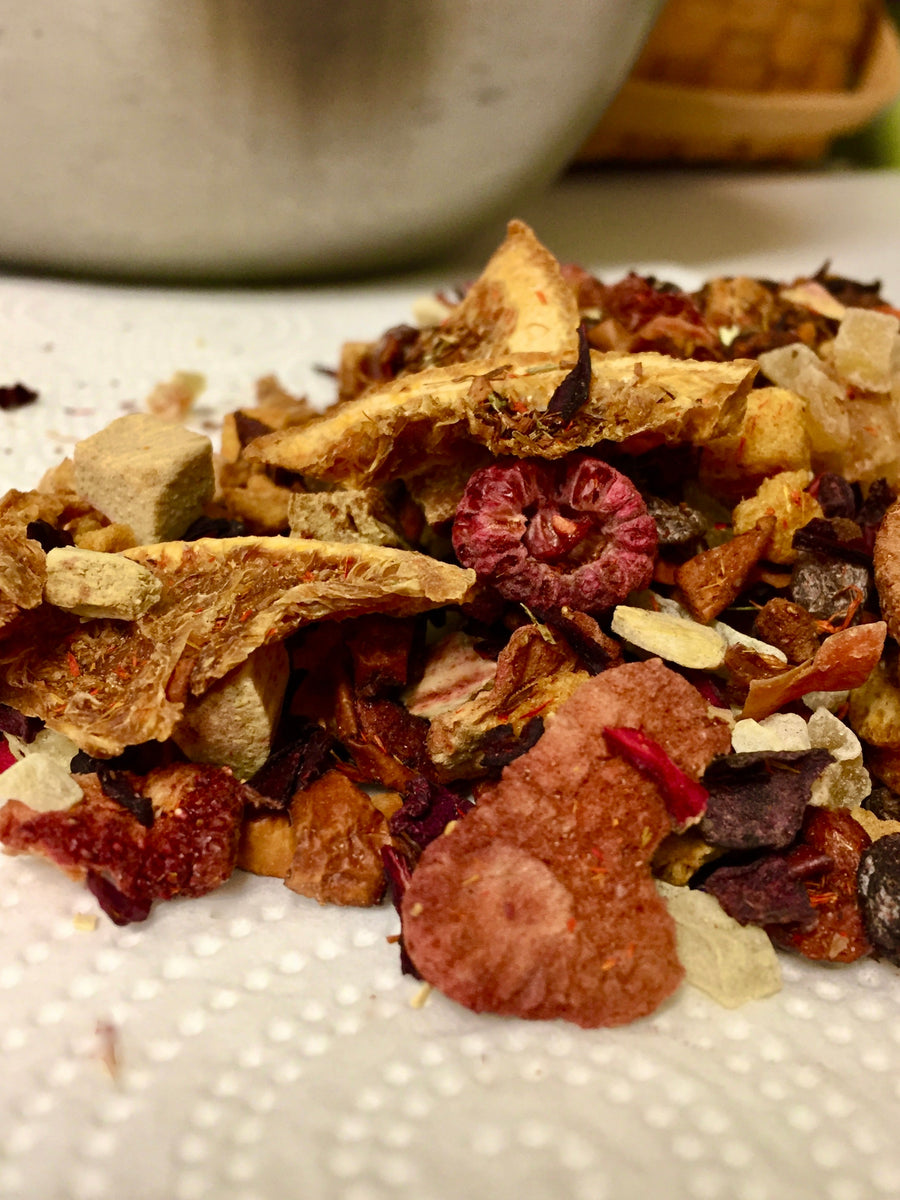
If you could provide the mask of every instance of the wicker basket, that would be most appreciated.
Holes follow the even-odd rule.
[[[631,75],[580,154],[579,161],[780,162],[813,161],[823,156],[836,136],[858,130],[900,94],[900,41],[883,5],[875,0],[758,0],[669,0]]]

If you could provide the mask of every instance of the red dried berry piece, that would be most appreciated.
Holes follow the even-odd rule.
[[[814,960],[851,962],[871,952],[871,946],[864,927],[857,882],[860,861],[871,840],[861,825],[845,810],[831,810],[809,807],[804,820],[799,843],[784,856],[790,866],[796,861],[802,864],[808,860],[810,849],[831,859],[831,865],[806,883],[810,902],[818,918],[811,929],[788,924],[769,926],[767,930],[774,943]]]
[[[614,751],[652,780],[661,793],[669,815],[676,827],[683,829],[701,817],[706,810],[708,797],[706,789],[675,764],[663,748],[639,729],[623,728],[606,728],[603,734]]]
[[[248,791],[226,768],[186,763],[164,766],[133,782],[152,803],[154,819],[149,827],[103,791],[97,775],[80,776],[85,798],[67,809],[39,812],[15,799],[0,807],[0,840],[8,852],[39,854],[75,878],[91,880],[91,889],[114,920],[133,920],[137,911],[149,912],[152,901],[170,899],[177,895],[200,896],[226,882],[236,865],[240,826]]]
[[[507,600],[522,603],[539,615],[555,614],[565,607],[582,612],[601,612],[624,600],[630,592],[650,583],[657,546],[656,525],[632,481],[601,460],[578,452],[555,462],[528,460],[488,465],[472,474],[453,521],[452,542],[459,561],[497,589]]]

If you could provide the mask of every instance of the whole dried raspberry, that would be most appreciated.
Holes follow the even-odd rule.
[[[497,589],[507,600],[524,604],[541,616],[553,615],[565,607],[584,612],[600,612],[621,602],[629,593],[650,583],[657,546],[656,525],[631,481],[602,460],[576,452],[556,462],[529,460],[492,464],[476,471],[470,478],[455,517],[451,538],[459,561]]]

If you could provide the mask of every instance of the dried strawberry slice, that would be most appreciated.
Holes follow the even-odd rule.
[[[657,546],[656,526],[632,481],[603,461],[583,453],[574,453],[556,462],[529,460],[491,464],[472,474],[457,510],[452,533],[453,546],[460,563],[475,570],[480,579],[493,585],[506,599],[524,604],[542,617],[556,614],[565,607],[582,612],[600,612],[620,602],[632,591],[650,583]]]

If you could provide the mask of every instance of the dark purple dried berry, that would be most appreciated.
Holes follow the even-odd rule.
[[[715,760],[706,771],[702,781],[709,793],[706,812],[698,827],[702,837],[713,845],[728,849],[780,848],[789,845],[799,831],[814,781],[832,760],[828,750],[814,749],[805,751],[752,752],[729,755]]]
[[[878,955],[900,966],[900,834],[894,833],[877,839],[862,853],[858,874],[859,895],[866,932]]]
[[[896,498],[896,492],[883,478],[873,482],[869,487],[866,497],[856,515],[856,522],[861,527],[864,540],[869,546],[874,546],[875,535],[888,509]]]
[[[590,351],[584,327],[580,324],[578,332],[579,347],[576,365],[557,387],[547,406],[546,412],[560,417],[564,424],[569,422],[590,397],[591,367]]]
[[[106,759],[95,757],[82,750],[78,751],[70,762],[70,772],[74,774],[99,773],[104,770],[125,771],[141,776],[148,774],[152,770],[174,761],[182,761],[182,756],[173,743],[150,742],[127,747],[120,755]]]
[[[391,901],[400,916],[403,897],[412,874],[412,870],[406,858],[393,846],[382,846],[381,855],[386,875],[391,885]],[[401,932],[399,943],[401,972],[417,979],[422,978],[406,950]]]
[[[147,919],[152,908],[152,899],[144,895],[130,896],[120,891],[108,878],[96,871],[88,870],[86,877],[86,887],[96,898],[103,912],[117,925],[122,926]]]
[[[38,519],[29,523],[26,528],[26,537],[39,543],[44,552],[48,553],[51,549],[73,546],[74,540],[69,532],[57,529],[48,522],[42,519]]]
[[[272,433],[272,428],[256,418],[240,410],[236,410],[233,414],[235,432],[241,448],[245,447],[248,443],[259,437]]]
[[[183,541],[192,541],[204,538],[226,538],[247,536],[248,530],[242,521],[225,518],[214,518],[201,516],[191,524],[182,536]]]
[[[887,786],[882,785],[874,787],[870,793],[862,802],[862,806],[871,812],[881,820],[900,820],[900,797]]]
[[[811,554],[820,555],[827,562],[835,559],[843,562],[858,564],[865,568],[871,567],[872,554],[859,532],[859,526],[842,518],[814,518],[794,533],[792,543],[794,548]]]
[[[8,733],[27,744],[32,742],[37,734],[45,725],[39,717],[27,717],[16,709],[4,703],[0,703],[0,733]]]
[[[402,806],[389,820],[389,830],[392,836],[405,838],[419,852],[430,842],[442,834],[450,821],[461,818],[473,805],[473,801],[419,775],[410,782],[406,789]]]
[[[134,816],[139,823],[146,828],[151,828],[154,823],[154,811],[149,798],[137,792],[124,774],[104,765],[97,768],[97,775],[104,794],[114,800]]]
[[[713,895],[727,914],[743,925],[766,925],[798,922],[811,927],[815,923],[816,917],[807,890],[783,857],[778,855],[767,855],[752,862],[734,866],[724,866],[714,869],[705,880],[702,889]]]
[[[535,716],[528,721],[518,735],[514,733],[511,725],[504,724],[489,730],[482,740],[483,752],[480,765],[489,770],[498,770],[507,765],[533,746],[544,732],[544,722],[540,716]]]
[[[814,493],[826,517],[854,518],[857,507],[857,496],[852,484],[841,475],[830,472],[824,472],[809,490]]]
[[[325,772],[331,763],[335,746],[334,739],[321,727],[313,721],[303,719],[298,724],[290,741],[272,754],[251,778],[247,781],[250,788],[275,802],[276,806],[287,809],[295,792],[304,789]]]

